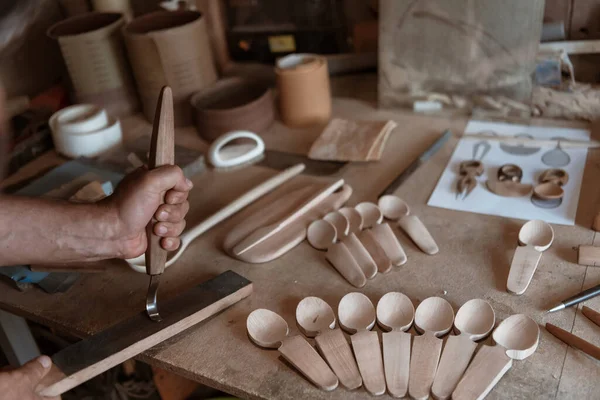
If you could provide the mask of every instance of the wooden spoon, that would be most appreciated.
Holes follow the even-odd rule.
[[[307,238],[309,243],[315,248],[321,250],[327,249],[326,258],[341,275],[350,283],[356,287],[363,287],[366,283],[367,279],[365,274],[352,253],[344,242],[335,243],[337,233],[335,227],[330,223],[324,220],[316,220],[311,223],[307,231]]]
[[[341,299],[338,308],[338,314],[340,326],[352,335],[351,340],[358,367],[362,377],[365,388],[368,392],[374,395],[380,395],[385,393],[386,388],[380,344],[377,332],[370,331],[374,326],[376,317],[376,313],[372,303],[368,297],[361,293],[354,292],[346,295]]]
[[[316,351],[303,337],[299,336],[288,337],[289,329],[285,320],[277,314],[269,310],[263,309],[257,309],[248,316],[247,323],[247,329],[250,339],[259,346],[267,348],[278,348],[283,357],[295,367],[310,381],[316,386],[324,390],[329,391],[334,390],[338,385],[338,380],[327,364],[319,355]]]
[[[536,322],[528,316],[521,314],[511,316],[505,320],[495,329],[493,336],[496,346],[482,346],[473,359],[463,377],[452,394],[452,400],[475,400],[482,399],[492,390],[495,385],[511,367],[513,360],[523,360],[535,352],[539,339],[539,328]]]
[[[356,234],[362,230],[363,226],[363,222],[361,214],[355,209],[351,207],[345,207],[338,210],[340,214],[345,216],[349,223],[349,233],[353,233]]]
[[[388,392],[394,397],[405,397],[408,390],[411,346],[411,334],[404,332],[409,329],[413,322],[415,312],[413,304],[407,296],[401,293],[395,292],[391,292],[384,295],[379,301],[377,305],[377,320],[381,328],[388,332],[382,333],[384,366]]]
[[[382,223],[383,217],[382,212],[376,204],[369,202],[363,202],[356,205],[355,208],[360,214],[362,216],[363,224],[363,229],[371,228],[378,224]]]
[[[325,215],[322,219],[332,224],[336,228],[337,236],[337,240],[341,240],[343,237],[348,235],[350,226],[348,219],[343,215],[337,211],[333,211]]]
[[[431,255],[439,253],[439,249],[435,241],[421,220],[416,216],[410,214],[410,210],[408,204],[400,198],[394,195],[385,195],[380,198],[378,202],[380,208],[385,218],[397,221],[399,225],[420,249],[425,253]]]
[[[383,216],[378,206],[372,203],[361,203],[354,208],[361,214],[363,221],[363,227],[367,232],[371,232],[372,240],[365,239],[366,234],[360,236],[363,243],[371,242],[376,242],[383,251],[392,264],[397,266],[402,265],[407,261],[406,255],[398,240],[388,224],[377,223],[376,221],[383,221]],[[391,267],[379,256],[374,256],[374,258],[378,258],[383,264],[378,263],[378,269],[383,272],[387,272]],[[376,254],[379,250],[372,246],[367,249],[372,254]]]
[[[362,386],[362,380],[351,349],[343,333],[340,329],[335,329],[336,318],[333,310],[325,301],[317,297],[305,297],[298,305],[296,309],[296,318],[299,329],[308,337],[316,337],[315,341],[320,352],[331,367],[333,371],[338,377],[342,385],[352,390]]]
[[[495,314],[492,307],[487,301],[480,299],[472,299],[465,303],[458,311],[455,318],[454,325],[457,335],[448,337],[438,366],[432,389],[433,396],[439,400],[448,399],[466,370],[477,346],[476,341],[487,337],[494,327],[495,321]]]
[[[539,220],[531,220],[524,224],[519,232],[519,240],[520,246],[518,246],[513,257],[507,283],[507,290],[512,293],[520,295],[524,293],[528,287],[536,270],[543,251],[547,250],[552,244],[554,237],[554,233],[552,227],[546,222]]]
[[[537,185],[533,188],[534,195],[543,200],[548,200],[559,199],[564,196],[564,191],[558,184],[551,182],[542,183]]]
[[[418,332],[424,332],[423,335],[414,337],[412,351],[410,366],[409,383],[409,394],[414,400],[428,399],[429,395],[435,376],[442,349],[443,340],[438,338],[444,335],[451,329],[454,318],[454,313],[452,307],[445,299],[438,297],[431,297],[424,300],[418,307],[415,313],[415,327]]]
[[[321,250],[326,250],[332,245],[336,242],[337,236],[337,230],[334,225],[329,222],[325,220],[314,220],[309,226],[307,232],[307,239],[310,245],[316,249]]]

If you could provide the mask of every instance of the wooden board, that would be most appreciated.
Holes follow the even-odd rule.
[[[60,378],[51,382],[44,382],[45,387],[40,393],[48,397],[57,396],[156,345],[208,318],[248,296],[252,291],[252,283],[246,279],[232,271],[227,271],[213,279],[203,283],[173,299],[158,304],[163,320],[157,323],[149,319],[147,313],[143,312],[98,334],[74,344],[52,356],[53,363],[65,374]]]
[[[514,313],[528,313],[542,326],[547,321],[568,330],[599,346],[598,328],[573,308],[546,315],[545,310],[564,299],[600,282],[600,268],[577,266],[575,248],[582,244],[600,245],[600,237],[589,229],[598,210],[600,197],[600,151],[589,151],[575,226],[554,226],[556,239],[552,247],[543,254],[543,263],[527,291],[521,297],[507,293],[505,285],[517,235],[523,221],[429,207],[425,205],[458,141],[453,136],[444,147],[398,188],[396,194],[410,204],[412,213],[419,216],[439,244],[440,252],[435,258],[420,252],[404,234],[393,228],[408,256],[408,263],[385,274],[379,274],[360,291],[376,303],[384,292],[401,291],[416,302],[430,296],[443,294],[456,307],[473,298],[485,298],[493,306],[499,321]],[[215,227],[192,243],[176,264],[164,273],[159,298],[173,297],[200,282],[231,268],[252,281],[256,288],[250,301],[244,301],[178,336],[139,355],[139,359],[241,398],[291,400],[308,398],[318,400],[360,400],[368,397],[364,389],[351,391],[341,387],[330,393],[319,390],[283,362],[278,352],[259,349],[248,339],[245,322],[249,313],[256,308],[268,308],[278,313],[289,322],[294,321],[297,303],[308,295],[321,297],[335,308],[341,297],[353,289],[326,260],[323,253],[303,243],[279,259],[264,265],[251,265],[230,258],[222,248],[224,238],[231,229],[242,222],[244,215],[239,213]],[[86,274],[66,293],[51,296],[36,289],[23,294],[10,290],[0,290],[0,307],[42,324],[81,337],[92,335],[140,312],[147,287],[147,276],[132,271],[121,261],[106,262],[111,272],[104,274]],[[434,118],[376,109],[377,75],[342,75],[332,79],[333,92],[345,97],[360,97],[370,103],[344,98],[333,98],[333,114],[342,118],[369,120],[394,120],[400,124],[390,137],[381,161],[374,163],[349,164],[338,173],[354,188],[349,206],[365,201],[377,201],[377,195],[447,128],[458,136],[464,129],[468,119]],[[562,400],[595,398],[600,391],[598,363],[579,351],[570,348],[542,329],[539,350],[525,361],[516,363],[485,400],[532,398]],[[193,226],[257,184],[278,172],[253,166],[241,170],[218,173],[210,170],[193,178],[188,226]],[[263,136],[269,149],[307,154],[320,129],[291,130],[276,122]],[[50,151],[6,183],[14,183],[62,160]],[[203,151],[207,148],[193,128],[176,129],[176,143]],[[123,120],[125,139],[149,130],[149,125],[141,115]],[[581,124],[534,119],[528,122],[534,125],[583,127]],[[600,310],[600,297],[586,302],[593,309]],[[593,138],[600,139],[600,123],[592,126]],[[290,335],[298,334],[296,324],[290,323]],[[309,177],[299,176],[293,180],[309,182]]]

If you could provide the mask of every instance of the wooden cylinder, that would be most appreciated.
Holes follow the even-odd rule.
[[[332,105],[327,60],[321,56],[310,54],[293,54],[282,58],[278,61],[275,69],[279,94],[280,115],[283,122],[287,125],[293,127],[304,127],[312,125],[328,123],[331,115]]]
[[[578,264],[582,265],[600,267],[600,247],[594,246],[579,246],[578,253]]]
[[[189,99],[192,94],[214,83],[217,79],[217,73],[214,64],[208,37],[205,19],[201,13],[192,11],[158,11],[135,19],[123,28],[128,53],[143,106],[144,114],[149,121],[153,121],[156,103],[162,86],[170,86],[173,90],[176,127],[190,125],[192,113]]]
[[[67,67],[73,85],[75,101],[82,103],[91,103],[105,108],[112,116],[117,117],[130,114],[137,110],[139,103],[136,95],[132,76],[128,65],[121,34],[121,29],[124,24],[123,15],[116,13],[100,13],[92,12],[64,20],[52,26],[48,31],[48,36],[57,40]]]

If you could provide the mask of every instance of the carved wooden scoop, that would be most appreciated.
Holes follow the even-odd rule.
[[[409,380],[409,393],[412,398],[416,400],[425,400],[429,398],[429,394],[433,383],[442,349],[443,341],[440,337],[446,334],[451,329],[454,318],[454,313],[452,307],[445,299],[438,297],[431,297],[424,300],[418,307],[415,313],[415,326],[418,332],[424,332],[423,335],[414,337],[411,358]]]
[[[487,301],[480,299],[472,299],[465,303],[457,312],[454,323],[454,327],[457,335],[448,337],[438,366],[432,389],[432,393],[436,399],[441,400],[449,398],[468,366],[477,346],[475,342],[488,336],[495,324],[495,314],[492,307]]]
[[[316,386],[324,390],[329,391],[334,390],[338,385],[338,380],[327,364],[319,355],[313,347],[301,336],[288,337],[289,329],[285,320],[277,314],[269,310],[263,309],[257,309],[250,314],[247,319],[247,329],[250,339],[256,344],[261,347],[278,349],[282,356],[295,367],[310,381]]]
[[[388,392],[394,397],[405,397],[408,391],[410,361],[411,349],[411,334],[405,332],[413,323],[415,311],[412,303],[406,295],[396,292],[391,292],[384,295],[379,301],[377,305],[377,320],[381,328],[388,332],[382,333],[384,366]]]
[[[305,297],[298,305],[296,309],[296,318],[299,329],[308,337],[316,337],[315,339],[318,349],[339,379],[342,385],[349,389],[356,389],[362,385],[362,380],[351,349],[343,333],[340,329],[335,329],[336,320],[334,312],[327,302],[317,297]]]
[[[380,395],[385,393],[386,387],[382,360],[381,349],[377,332],[371,331],[375,323],[376,316],[375,309],[370,299],[363,294],[354,292],[346,295],[341,299],[338,308],[338,313],[340,325],[343,329],[352,334],[351,341],[358,366],[366,390],[373,395]]]
[[[554,237],[554,233],[552,227],[546,222],[539,220],[531,220],[524,224],[519,232],[519,244],[513,257],[507,283],[507,290],[512,293],[520,295],[524,293],[529,285],[536,270],[543,251],[547,250],[552,244]]]
[[[511,367],[514,360],[524,360],[536,351],[539,339],[539,328],[536,322],[528,316],[521,314],[511,316],[502,322],[494,331],[493,336],[496,346],[484,346],[479,350],[452,394],[452,400],[477,400],[482,399],[492,390],[495,385]]]
[[[435,241],[426,227],[418,217],[410,214],[410,210],[408,204],[400,198],[394,195],[385,195],[380,198],[378,202],[379,206],[385,218],[397,221],[399,225],[419,248],[425,253],[431,255],[439,253],[439,249]]]

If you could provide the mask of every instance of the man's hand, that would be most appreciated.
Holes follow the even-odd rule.
[[[50,372],[52,363],[50,358],[46,356],[41,356],[16,369],[0,371],[0,397],[4,400],[50,400],[51,398],[44,397],[37,394],[35,390],[42,379]],[[52,398],[56,400],[59,398]]]
[[[117,237],[121,238],[122,246],[119,256],[123,258],[131,258],[139,256],[145,252],[147,245],[146,226],[153,217],[159,222],[154,223],[153,232],[161,238],[161,246],[166,250],[176,250],[180,244],[179,236],[185,227],[185,217],[189,209],[188,194],[193,185],[189,180],[185,178],[181,169],[176,166],[163,166],[150,171],[144,169],[140,169],[129,175],[121,182],[113,194],[101,203],[114,211],[116,217],[115,228]],[[164,204],[161,203],[164,194]]]

